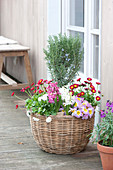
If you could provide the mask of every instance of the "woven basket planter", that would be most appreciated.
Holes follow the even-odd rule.
[[[77,153],[85,149],[89,141],[90,136],[89,135],[93,129],[94,123],[94,115],[93,117],[88,119],[89,120],[83,120],[79,118],[80,119],[70,116],[51,116],[52,120],[50,123],[46,123],[46,117],[44,116],[39,115],[34,117],[39,118],[39,121],[35,121],[34,122],[33,117],[35,115],[31,114],[31,119],[30,117],[32,131],[34,138],[40,148],[45,151],[50,153],[61,154],[72,154]]]

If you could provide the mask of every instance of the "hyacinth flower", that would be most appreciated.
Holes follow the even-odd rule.
[[[55,83],[50,83],[50,84],[47,88],[48,97],[49,99],[49,103],[55,103],[55,99],[56,97],[58,102],[59,101],[58,96],[60,94],[59,89],[58,85],[57,87],[57,82]]]

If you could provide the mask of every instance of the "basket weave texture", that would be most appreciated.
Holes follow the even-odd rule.
[[[34,122],[33,117],[35,115],[31,114],[31,119],[30,117],[32,131],[34,138],[40,148],[45,151],[50,153],[61,154],[72,154],[77,153],[85,149],[89,141],[90,136],[89,135],[93,129],[94,125],[94,115],[93,117],[86,120],[82,120],[81,118],[77,118],[70,116],[51,116],[52,120],[50,123],[46,123],[46,117],[44,116],[39,115],[34,117],[39,118],[39,121],[35,121]]]

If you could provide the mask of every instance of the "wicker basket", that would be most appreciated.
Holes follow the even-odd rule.
[[[50,123],[46,123],[46,117],[44,116],[37,116],[38,119],[39,117],[39,121],[34,121],[33,118],[33,113],[31,116],[31,122],[32,132],[35,139],[35,140],[41,149],[45,151],[50,153],[61,154],[72,154],[80,152],[80,151],[84,150],[89,141],[89,135],[92,130],[93,130],[94,122],[94,115],[93,117],[88,119],[89,120],[83,120],[79,118],[80,119],[70,116],[51,116],[52,120]]]

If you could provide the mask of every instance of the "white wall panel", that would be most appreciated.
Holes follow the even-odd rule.
[[[107,0],[102,0],[102,42],[102,49],[101,54],[102,52],[101,67],[101,77],[102,87],[102,91],[104,95],[103,102],[102,101],[102,106],[105,106],[106,100],[110,99],[111,100],[113,101],[113,2],[112,0],[106,1]]]
[[[0,23],[0,34],[9,38],[16,40],[20,43],[31,48],[29,53],[32,69],[34,80],[36,81],[40,78],[46,78],[47,74],[47,70],[46,65],[44,59],[43,48],[45,48],[47,40],[47,1],[45,0],[0,0],[1,5],[0,6],[0,12],[1,16]],[[17,60],[17,64],[13,64],[16,63],[10,59],[7,63],[7,69],[8,73],[9,73],[21,81],[26,81],[26,75],[22,59]]]

